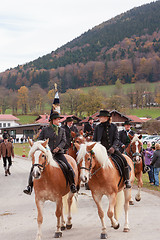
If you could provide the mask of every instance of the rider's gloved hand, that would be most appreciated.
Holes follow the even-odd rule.
[[[112,147],[110,147],[108,151],[109,154],[113,154],[115,151],[116,150]]]

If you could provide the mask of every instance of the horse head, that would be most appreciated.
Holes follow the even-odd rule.
[[[32,161],[32,175],[35,179],[39,179],[41,176],[41,174],[45,169],[48,164],[48,148],[49,150],[48,143],[49,139],[45,140],[47,141],[38,141],[34,143],[29,140],[29,143],[31,147],[29,154],[29,157]]]
[[[132,159],[135,163],[140,163],[140,162],[142,158],[142,152],[143,144],[141,140],[142,139],[142,135],[135,134],[130,144],[130,152]]]
[[[78,143],[75,143],[75,145],[78,150],[77,161],[80,172],[80,179],[85,183],[87,183],[89,181],[91,172],[95,164],[94,159],[94,151],[92,150],[96,143],[92,143],[91,145],[88,145],[88,143],[79,145]]]

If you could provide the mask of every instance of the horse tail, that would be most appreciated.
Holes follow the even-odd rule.
[[[68,213],[68,200],[69,194],[68,192],[65,196],[64,195],[62,199],[63,203],[63,209],[65,214],[67,215]],[[75,196],[75,194],[72,199],[71,211],[72,213],[76,213],[77,211],[77,200]]]
[[[116,200],[115,209],[114,213],[116,214],[114,214],[116,219],[118,220],[119,219],[124,208],[124,191],[122,190],[118,192]]]

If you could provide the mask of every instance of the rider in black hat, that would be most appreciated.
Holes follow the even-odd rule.
[[[50,116],[50,125],[47,127],[43,128],[38,139],[41,140],[49,139],[49,142],[48,142],[50,149],[53,154],[55,159],[58,161],[60,160],[66,164],[68,171],[68,178],[71,192],[73,193],[77,192],[77,191],[74,180],[74,175],[75,175],[71,166],[66,159],[64,155],[64,147],[66,143],[66,135],[64,129],[61,127],[59,127],[59,122],[61,117],[58,112],[55,111],[54,110]],[[33,186],[32,173],[32,168],[30,174],[29,179],[29,183],[27,187],[23,192],[30,195],[32,191]]]
[[[118,161],[120,161],[123,167],[122,168],[123,174],[125,181],[126,188],[131,188],[131,184],[129,178],[129,166],[124,156],[120,153],[118,149],[119,141],[118,130],[116,125],[112,123],[111,122],[111,115],[109,111],[105,110],[101,110],[98,116],[100,121],[100,124],[97,125],[95,129],[94,134],[93,141],[101,142],[102,145],[106,148],[109,155],[114,159],[118,159]]]
[[[92,117],[89,117],[88,121],[85,125],[84,128],[84,132],[86,135],[87,136],[92,136],[94,131],[94,127],[96,126],[93,125],[93,121],[94,121]]]
[[[73,124],[74,121],[72,117],[67,117],[64,123],[65,123],[63,127],[61,128],[64,128],[66,135],[66,144],[64,148],[66,152],[71,145],[71,143],[73,139],[71,133],[71,132],[75,132],[77,137],[79,134],[77,127]]]
[[[128,146],[130,142],[130,139],[128,135],[129,133],[132,136],[134,136],[135,132],[132,130],[131,129],[131,122],[127,120],[126,120],[123,125],[124,127],[124,129],[120,131],[119,132],[119,144],[120,152],[123,153],[124,151]]]

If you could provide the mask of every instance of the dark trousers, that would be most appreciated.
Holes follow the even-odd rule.
[[[8,161],[8,169],[12,164],[12,162],[11,157],[6,157],[8,156],[4,157],[3,158],[3,165],[5,169],[7,166],[7,159]]]

